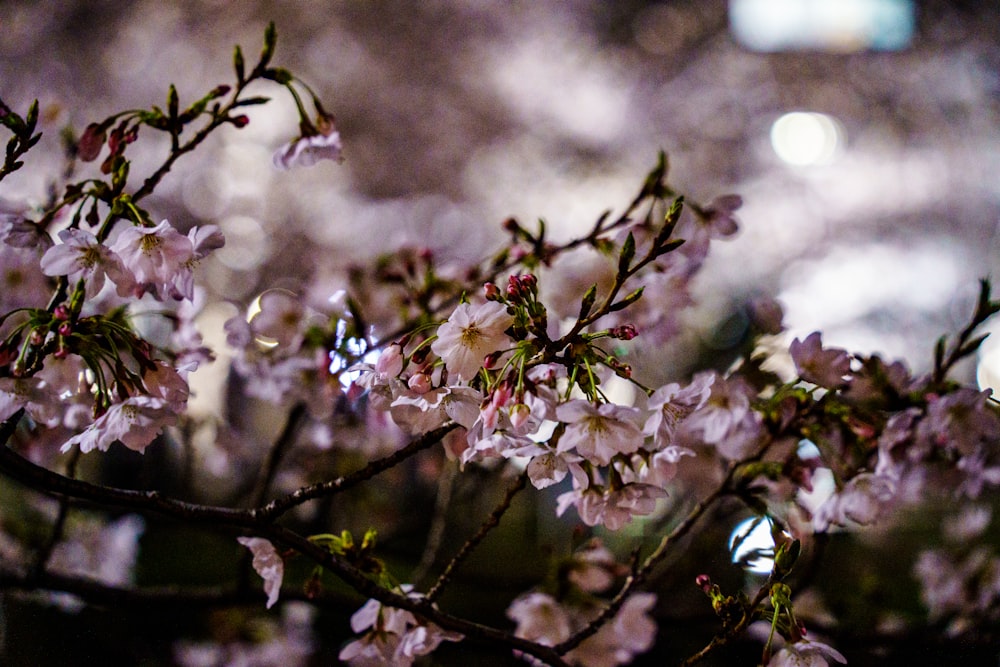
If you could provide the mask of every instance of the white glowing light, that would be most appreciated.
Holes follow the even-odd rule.
[[[755,517],[747,519],[736,526],[730,537],[729,547],[732,552],[732,559],[734,563],[743,563],[746,569],[751,572],[763,574],[770,574],[773,564],[773,557],[766,556],[773,553],[775,544],[771,532],[771,525],[768,520]],[[760,555],[751,557],[755,553]]]
[[[916,13],[914,0],[729,0],[730,29],[733,35],[743,46],[756,51],[771,52],[801,50],[839,52],[854,52],[864,50],[891,51],[906,48],[910,43],[915,29]]]
[[[780,159],[789,164],[800,166],[830,163],[837,155],[843,144],[844,132],[840,123],[830,116],[820,113],[799,111],[787,113],[778,118],[772,126],[770,136],[773,149]]]

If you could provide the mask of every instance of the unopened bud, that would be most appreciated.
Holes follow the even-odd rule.
[[[627,324],[609,329],[609,335],[613,338],[624,340],[633,340],[638,334],[636,328],[630,324]]]
[[[529,406],[523,403],[518,403],[510,408],[509,413],[511,423],[514,428],[518,428],[524,424],[532,414]]]
[[[222,84],[212,90],[211,95],[214,98],[221,97],[227,94],[231,89],[230,85]]]
[[[86,128],[77,143],[77,155],[81,161],[88,162],[95,160],[98,156],[106,140],[106,132],[96,123],[91,123]]]
[[[426,373],[421,372],[415,374],[410,377],[407,384],[410,390],[420,394],[426,393],[431,390],[432,384],[430,376]]]
[[[712,585],[712,581],[709,575],[705,574],[701,574],[696,577],[695,584],[706,593],[708,593]]]
[[[58,330],[59,335],[65,337],[70,335],[73,330],[72,325],[68,321],[64,321],[59,325]]]
[[[494,282],[488,282],[484,284],[484,295],[486,300],[491,301],[496,301],[500,299],[501,293],[499,288]]]
[[[496,366],[499,361],[503,351],[496,351],[485,355],[483,363],[483,367],[487,369],[491,369]]]
[[[70,319],[71,313],[69,308],[65,304],[60,304],[54,309],[53,314],[54,319],[62,321],[66,321]]]
[[[241,128],[245,127],[249,124],[250,120],[248,116],[244,115],[239,115],[230,118],[231,123],[237,128]]]
[[[380,355],[375,365],[375,372],[382,378],[397,377],[402,370],[404,361],[401,346],[397,343],[393,343],[386,348]]]

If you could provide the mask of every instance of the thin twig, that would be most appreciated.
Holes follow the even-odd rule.
[[[528,477],[525,471],[518,478],[508,489],[503,499],[483,523],[475,534],[467,540],[448,564],[434,585],[427,593],[427,599],[433,601],[442,593],[444,588],[450,580],[453,572],[471,553],[493,528],[497,526],[500,520],[509,508],[515,496],[525,488]]]

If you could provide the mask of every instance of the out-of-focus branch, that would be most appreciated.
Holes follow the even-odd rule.
[[[524,471],[508,489],[504,497],[498,505],[482,524],[477,532],[465,542],[449,563],[434,585],[427,593],[427,599],[433,601],[442,593],[444,588],[450,580],[452,573],[471,553],[493,528],[499,525],[499,521],[509,508],[515,496],[526,487],[528,476]]]

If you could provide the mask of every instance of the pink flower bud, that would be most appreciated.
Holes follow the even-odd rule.
[[[610,329],[609,331],[609,335],[614,338],[622,340],[633,340],[638,334],[636,328],[630,324],[626,324]]]
[[[696,577],[695,582],[697,586],[707,593],[710,588],[712,583],[710,576],[706,574],[701,574]]]
[[[98,156],[106,140],[106,132],[96,123],[91,123],[86,127],[77,144],[77,155],[81,161],[88,162],[95,160]]]
[[[240,115],[231,117],[231,121],[234,126],[238,128],[242,128],[247,126],[250,121],[249,117],[245,115]]]
[[[71,324],[67,321],[61,323],[58,328],[58,332],[60,336],[68,336],[72,333],[73,329]]]
[[[484,295],[486,300],[493,301],[499,300],[501,295],[499,287],[494,283],[488,282],[484,284]]]
[[[518,428],[526,422],[530,416],[531,412],[529,406],[523,403],[518,403],[511,408],[509,412],[511,424],[514,428]]]
[[[502,353],[501,351],[497,351],[487,354],[484,358],[483,367],[487,369],[492,369],[498,363]]]
[[[398,376],[402,370],[404,362],[401,345],[394,343],[386,348],[380,355],[375,365],[376,373],[380,376],[385,378]]]
[[[410,390],[421,395],[431,390],[432,386],[432,382],[430,376],[426,373],[421,372],[415,374],[410,377],[407,384]]]
[[[61,304],[54,309],[53,314],[54,319],[64,321],[70,320],[71,313],[67,306]]]

